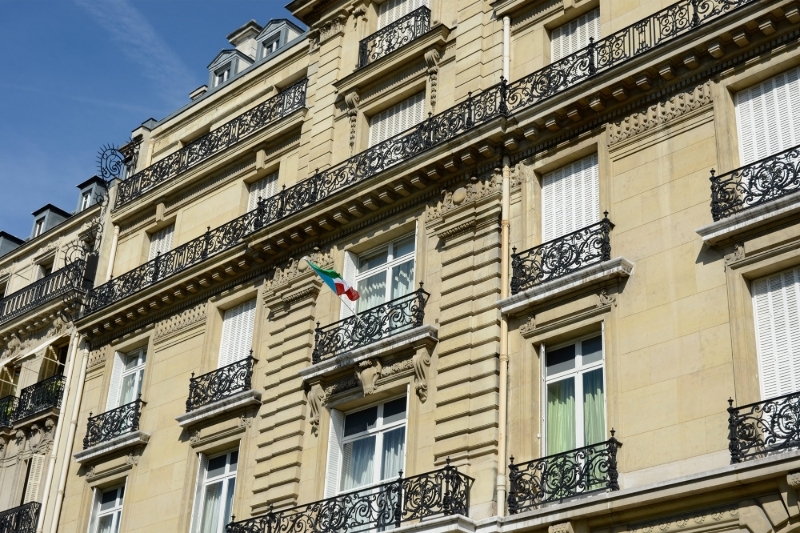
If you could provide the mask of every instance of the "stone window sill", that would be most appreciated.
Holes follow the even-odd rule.
[[[102,458],[117,452],[131,448],[145,445],[149,440],[150,434],[140,431],[135,431],[114,438],[78,452],[73,455],[77,462],[81,464],[96,461]]]
[[[261,404],[261,392],[253,390],[246,390],[197,408],[190,412],[182,414],[175,418],[179,425],[184,428],[190,426],[236,411],[249,406],[256,406]]]
[[[727,244],[743,234],[796,217],[800,212],[800,191],[750,209],[745,210],[696,230],[705,243],[713,246],[719,244]]]

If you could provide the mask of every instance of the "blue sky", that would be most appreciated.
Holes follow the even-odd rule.
[[[32,227],[31,212],[50,202],[70,212],[77,206],[77,184],[97,173],[96,154],[104,143],[122,144],[130,138],[130,132],[149,117],[161,118],[188,101],[189,92],[208,81],[206,67],[222,48],[231,47],[224,37],[252,18],[264,25],[270,18],[289,18],[284,0],[0,0],[0,213],[0,229],[26,239]]]

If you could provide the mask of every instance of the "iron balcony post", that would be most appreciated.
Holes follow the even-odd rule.
[[[423,325],[425,307],[426,303],[425,298],[425,292],[423,288],[424,282],[420,282],[420,286],[417,291],[417,303],[418,307],[415,313],[415,319],[414,323],[415,327],[419,327]]]
[[[711,192],[711,211],[713,220],[717,221],[721,218],[720,215],[721,214],[719,193],[719,179],[715,177],[715,170],[712,168],[710,172]]]
[[[204,258],[208,256],[209,249],[210,243],[210,226],[207,226],[207,231],[204,236],[203,250],[201,254]]]
[[[731,463],[734,464],[741,462],[740,453],[741,448],[738,437],[737,426],[738,419],[737,414],[737,409],[733,407],[733,401],[730,397],[728,401],[729,405],[727,409],[729,414],[728,423],[729,435],[728,433],[729,449],[731,456]]]
[[[697,5],[697,0],[691,0],[692,14],[691,27],[695,27],[699,25],[701,23],[700,22]]]
[[[445,465],[443,478],[444,484],[444,489],[442,498],[443,504],[443,511],[445,515],[450,515],[454,514],[454,490],[453,473],[454,467],[451,466],[449,455],[446,459],[446,465]]]
[[[518,467],[514,463],[514,457],[513,455],[509,457],[510,462],[508,466],[509,470],[509,488],[507,498],[507,508],[509,514],[516,514],[517,510],[515,487],[516,480],[518,476]]]
[[[245,390],[251,390],[251,383],[252,373],[255,362],[253,355],[253,351],[254,350],[250,349],[249,354],[247,365],[245,378],[244,379],[244,386]]]
[[[315,335],[315,344],[314,349],[312,353],[312,363],[315,364],[319,363],[321,359],[320,348],[320,342],[322,335],[322,330],[320,324],[320,322],[316,322]]]
[[[504,116],[508,114],[507,99],[507,81],[502,75],[501,78],[499,90],[500,98],[499,113]]]
[[[160,257],[161,253],[159,250],[155,259],[153,272],[152,283],[156,283],[158,281],[159,275]]]
[[[619,490],[618,478],[617,455],[617,450],[620,445],[619,441],[615,438],[615,431],[612,427],[611,432],[611,437],[608,442],[609,463],[608,470],[607,491],[615,491]]]
[[[367,41],[362,41],[359,45],[359,55],[358,68],[361,68],[365,66],[367,62]]]
[[[397,496],[394,508],[394,524],[396,528],[400,528],[402,519],[403,485],[403,472],[404,471],[400,470],[396,483],[397,489]],[[386,490],[391,490],[389,486]]]
[[[466,127],[470,128],[474,126],[474,104],[473,100],[472,91],[468,91],[468,97],[465,104],[466,108]]]
[[[610,231],[614,228],[614,224],[608,219],[608,211],[605,211],[603,221],[602,254],[602,261],[609,261],[611,258],[611,254]]]
[[[589,63],[588,68],[588,76],[592,76],[596,73],[595,54],[595,46],[594,37],[589,37],[588,52]]]

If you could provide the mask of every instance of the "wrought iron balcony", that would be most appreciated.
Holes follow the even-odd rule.
[[[83,291],[86,260],[79,259],[12,294],[0,300],[0,325],[42,305],[71,291]]]
[[[174,178],[186,170],[232,146],[254,133],[305,106],[307,81],[303,79],[259,105],[193,141],[176,152],[160,160],[118,184],[118,192],[114,207],[125,204],[161,184]]]
[[[14,416],[18,402],[18,398],[10,395],[0,398],[0,428],[5,427],[11,427],[14,420]]]
[[[0,512],[0,533],[35,533],[40,512],[41,504],[37,502],[29,502],[29,503]]]
[[[60,408],[65,382],[62,375],[57,375],[22,389],[14,416],[14,421],[23,419],[51,408]]]
[[[90,292],[83,315],[88,315],[129,296],[167,277],[195,265],[209,257],[240,244],[252,233],[302,211],[350,187],[446,142],[480,125],[539,103],[632,58],[699,27],[724,14],[759,0],[682,0],[561,60],[510,84],[505,80],[476,94],[470,94],[466,100],[416,125],[412,128],[380,143],[267,199],[256,209],[206,234],[99,287]],[[165,180],[148,180],[148,188]],[[140,187],[137,196],[146,190]]]
[[[733,408],[733,399],[728,399],[729,427],[729,448],[732,464],[750,459],[800,448],[800,391],[764,401]]]
[[[251,389],[252,370],[257,360],[253,358],[251,349],[249,357],[211,372],[195,377],[193,373],[190,382],[189,395],[186,401],[186,413],[190,412],[197,408],[228,397],[236,393]]]
[[[711,206],[712,216],[715,221],[728,217],[746,209],[752,208],[782,197],[800,190],[800,145],[722,175],[716,176],[714,170],[711,171]]]
[[[428,31],[430,27],[430,9],[422,6],[360,41],[358,68],[362,68],[418,38]]]
[[[610,233],[614,226],[605,214],[604,219],[600,222],[519,253],[514,249],[512,255],[512,268],[511,291],[513,295],[544,282],[559,278],[588,266],[610,260],[611,256]]]
[[[106,442],[116,437],[138,431],[141,411],[145,404],[139,396],[137,400],[96,416],[89,415],[86,434],[83,441],[84,449]]]
[[[468,516],[470,487],[474,480],[470,477],[460,473],[447,462],[447,466],[439,470],[408,478],[400,477],[396,480],[356,491],[345,493],[324,500],[279,511],[271,511],[264,515],[242,521],[228,523],[226,533],[276,533],[290,531],[294,533],[342,533],[350,531],[379,530],[385,527],[399,527],[402,523],[439,515],[459,515]]]
[[[618,491],[617,449],[622,445],[615,437],[612,429],[611,438],[607,441],[515,465],[512,456],[509,471],[510,488],[507,500],[509,513],[514,514],[550,502],[559,501],[576,497],[580,495],[603,491]]]
[[[418,290],[406,295],[324,327],[320,327],[318,322],[315,332],[315,347],[311,358],[314,364],[344,352],[367,345],[411,328],[423,325],[425,305],[430,295],[422,289],[422,282]]]

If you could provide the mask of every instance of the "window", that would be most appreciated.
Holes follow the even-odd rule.
[[[600,38],[599,9],[595,9],[567,23],[552,30],[551,35],[551,62],[554,62],[575,52],[589,45],[589,39],[592,38],[596,41]]]
[[[37,279],[41,279],[53,273],[53,259],[45,263],[41,263],[37,265]]]
[[[218,368],[226,366],[249,356],[252,345],[256,306],[256,298],[224,311]]]
[[[44,217],[35,221],[34,236],[35,237],[37,237],[43,233],[44,228],[45,218]]]
[[[758,160],[788,149],[800,143],[800,68],[794,68],[736,94],[736,109],[739,138],[740,160],[741,165],[747,165]]]
[[[233,451],[211,458],[201,454],[200,460],[191,529],[191,533],[221,533],[225,531],[225,525],[231,520],[232,508],[235,487],[238,458],[238,451]]]
[[[425,93],[421,92],[400,103],[373,116],[370,121],[370,147],[409,129],[422,121],[424,117],[425,97]]]
[[[410,235],[391,243],[363,254],[357,258],[355,281],[354,285],[361,297],[357,300],[358,312],[380,305],[388,301],[404,296],[414,290],[415,252],[415,235]]]
[[[83,193],[82,193],[81,197],[80,206],[80,211],[84,210],[90,206],[91,200],[91,191],[87,191]]]
[[[152,260],[159,256],[168,252],[171,250],[174,230],[174,225],[170,225],[150,235],[150,246],[148,260]]]
[[[345,414],[332,409],[331,432],[328,455],[328,476],[326,482],[326,497],[389,480],[396,479],[400,471],[404,469],[407,409],[407,397],[404,397]]]
[[[800,322],[800,312],[797,307],[800,300],[800,268],[795,268],[753,281],[752,288],[755,322],[756,341],[762,397],[764,400],[791,393],[800,390]]]
[[[586,227],[599,221],[598,155],[594,154],[544,175],[542,181],[543,214],[542,241],[546,242]]]
[[[120,529],[120,523],[122,511],[124,494],[124,486],[104,491],[95,488],[95,497],[90,522],[89,533],[117,533]]]
[[[39,491],[41,483],[41,478],[45,461],[45,454],[34,454],[29,458],[28,467],[23,494],[23,498],[22,505],[31,502],[39,501]]]
[[[106,412],[134,401],[138,398],[142,390],[142,384],[146,361],[146,346],[127,353],[116,352],[106,408]]]
[[[221,70],[216,71],[214,74],[214,88],[226,82],[229,79],[231,68],[229,64],[228,66]]]
[[[265,57],[273,53],[278,50],[279,44],[279,38],[274,39],[263,43],[262,48],[263,52],[262,53],[262,57]]]
[[[268,176],[251,184],[249,187],[249,194],[247,212],[251,211],[257,207],[259,198],[267,199],[277,193],[278,177],[278,171]]]
[[[428,6],[428,0],[386,0],[378,6],[378,29],[382,28],[392,23],[411,12],[423,6]]]
[[[546,385],[546,455],[551,455],[598,443],[605,440],[605,408],[602,336],[596,336],[546,352],[545,377]]]

